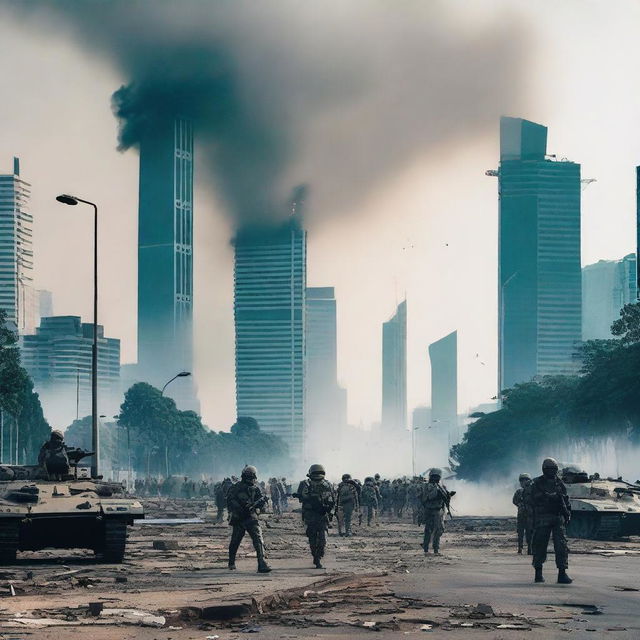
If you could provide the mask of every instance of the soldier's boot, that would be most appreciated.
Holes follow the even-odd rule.
[[[256,551],[258,566],[258,573],[267,573],[271,572],[271,568],[266,561],[265,557],[265,553],[264,544],[260,541],[253,545]]]
[[[566,570],[564,569],[559,569],[557,582],[560,584],[571,584],[573,581],[566,572]]]
[[[522,555],[523,551],[523,547],[524,546],[520,545],[519,544],[517,553],[520,555]]]
[[[233,554],[230,550],[229,554],[228,565],[228,569],[231,570],[236,570],[235,558],[236,554],[234,551]]]
[[[538,583],[542,583],[545,582],[542,571],[542,567],[536,567],[535,570],[535,575],[534,582]]]
[[[317,556],[314,556],[313,562],[316,569],[324,569],[324,567],[321,562],[321,558]]]

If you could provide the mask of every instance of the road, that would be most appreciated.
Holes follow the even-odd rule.
[[[344,539],[331,532],[324,571],[313,569],[298,514],[288,513],[281,517],[265,516],[265,537],[274,571],[266,576],[255,572],[255,555],[248,541],[242,545],[236,573],[225,568],[229,527],[208,521],[172,525],[138,524],[131,530],[127,560],[121,565],[97,564],[88,552],[44,552],[21,554],[17,566],[0,568],[0,639],[75,640],[207,640],[242,640],[249,631],[257,638],[357,638],[361,637],[394,638],[416,635],[447,639],[556,638],[640,638],[640,538],[613,542],[571,541],[570,574],[576,579],[573,585],[556,585],[553,563],[548,564],[545,584],[534,584],[529,558],[515,554],[514,519],[460,518],[448,523],[441,557],[422,555],[419,529],[410,523],[383,520],[379,527],[360,527],[355,538]],[[149,501],[149,515],[172,517],[209,516],[199,501]],[[100,603],[104,609],[98,616],[90,616],[89,603]],[[165,541],[166,550],[152,548]]]

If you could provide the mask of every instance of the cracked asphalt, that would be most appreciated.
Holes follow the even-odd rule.
[[[514,518],[461,517],[447,523],[441,556],[424,556],[420,547],[420,529],[409,522],[381,519],[379,527],[358,527],[353,538],[341,538],[331,529],[324,570],[313,570],[299,513],[262,516],[272,574],[256,574],[255,554],[248,540],[242,543],[236,573],[225,568],[229,526],[211,521],[211,506],[200,501],[148,500],[146,505],[148,517],[203,519],[179,524],[137,524],[130,531],[127,558],[122,565],[96,564],[91,553],[80,551],[22,553],[16,566],[0,567],[0,639],[54,640],[82,639],[199,640],[242,640],[249,633],[258,638],[346,638],[375,635],[380,639],[415,635],[446,638],[561,638],[640,638],[640,537],[611,542],[571,540],[570,572],[574,585],[556,585],[554,563],[546,563],[546,584],[534,584],[529,558],[515,554],[515,522]],[[176,549],[153,549],[154,542],[167,542]],[[89,603],[102,610],[98,615],[90,615]]]

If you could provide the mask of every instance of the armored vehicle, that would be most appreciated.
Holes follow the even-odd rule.
[[[570,537],[607,540],[629,535],[640,535],[640,485],[627,483],[621,479],[601,478],[596,474],[590,476],[578,466],[570,465],[562,468],[562,478],[566,486],[571,505],[572,513],[567,532]]]
[[[0,465],[0,566],[16,561],[17,551],[38,550],[46,548],[78,548],[91,549],[106,562],[120,563],[124,557],[128,527],[137,519],[144,518],[143,507],[139,500],[125,496],[122,485],[88,477],[78,477],[77,460],[73,474],[64,475],[58,480],[49,479],[46,471],[40,466]]]

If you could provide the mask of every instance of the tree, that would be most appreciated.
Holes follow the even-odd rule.
[[[626,304],[622,309],[620,313],[620,318],[615,321],[611,327],[611,331],[614,336],[619,336],[622,344],[627,345],[640,342],[640,302],[632,304]]]

